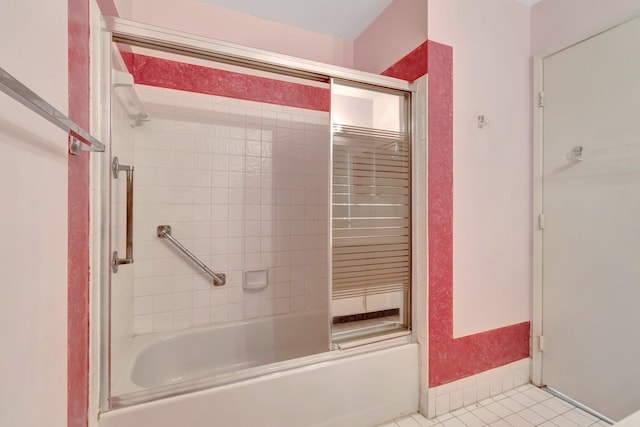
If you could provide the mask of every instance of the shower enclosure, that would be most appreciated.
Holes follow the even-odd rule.
[[[104,378],[107,384],[103,407],[113,409],[230,383],[312,363],[335,351],[401,337],[411,338],[411,94],[408,83],[318,64],[254,52],[241,57],[230,46],[192,38],[190,47],[175,40],[159,40],[153,31],[113,19],[109,39],[111,80],[110,269],[107,297],[102,298],[106,327]]]

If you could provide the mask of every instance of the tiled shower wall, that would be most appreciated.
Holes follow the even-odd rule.
[[[135,174],[134,232],[135,266],[134,328],[136,334],[179,329],[310,310],[328,310],[328,253],[329,113],[147,86],[136,85],[136,91],[152,118],[135,128]],[[157,237],[155,228],[162,224],[170,225],[174,236],[215,271],[227,274],[227,285],[213,288],[211,280],[165,240]],[[268,286],[260,290],[243,289],[244,271],[260,269],[268,270]]]

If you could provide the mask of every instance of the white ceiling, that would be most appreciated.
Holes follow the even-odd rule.
[[[320,1],[302,0],[197,0],[202,2],[273,21],[348,40],[355,40],[394,0],[324,0]],[[541,0],[515,0],[530,6]]]

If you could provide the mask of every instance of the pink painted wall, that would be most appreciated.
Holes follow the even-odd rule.
[[[76,156],[69,156],[68,164],[68,220],[70,225],[68,235],[68,339],[68,370],[67,377],[68,409],[68,427],[83,427],[88,425],[89,385],[89,263],[89,152],[82,152]],[[68,0],[68,99],[68,117],[84,129],[90,130],[90,100],[89,39],[90,35],[89,14],[89,0]]]
[[[532,7],[531,26],[531,54],[535,55],[545,50],[563,48],[568,44],[577,42],[598,32],[606,30],[612,26],[634,17],[640,15],[640,3],[636,0],[543,0]]]
[[[353,67],[353,42],[274,22],[192,0],[115,0],[121,17],[132,20],[200,35],[220,40],[288,55],[335,65],[349,67]]]
[[[353,66],[357,69],[374,73],[380,73],[396,62],[424,42],[427,38],[427,0],[395,0],[354,42]]]
[[[0,335],[2,342],[0,346],[0,426],[42,426],[67,427],[67,135],[4,94],[0,92],[0,156],[4,164],[0,171],[0,192],[5,202],[0,212],[0,221],[5,225],[0,250]],[[67,113],[67,0],[3,1],[0,16],[0,66],[21,81],[62,112]]]
[[[529,355],[529,321],[458,338],[454,336],[453,271],[453,221],[454,217],[453,152],[453,97],[454,93],[453,80],[455,73],[453,65],[453,49],[449,46],[431,41],[427,41],[384,71],[386,75],[412,80],[428,71],[428,164],[417,168],[426,167],[429,190],[428,195],[428,256],[429,262],[428,301],[416,299],[419,315],[428,304],[428,333],[419,337],[421,345],[428,340],[428,363],[421,359],[421,375],[427,375],[429,379],[421,377],[422,387],[440,385],[525,358]],[[418,282],[416,295],[421,296],[426,282]],[[421,408],[427,408],[421,397]]]
[[[531,300],[531,196],[530,85],[529,34],[530,8],[513,0],[486,0],[481,2],[466,0],[429,0],[429,39],[453,47],[453,337],[462,337],[529,321]],[[483,113],[491,123],[483,129],[477,127],[476,116]],[[428,70],[431,74],[431,50]]]

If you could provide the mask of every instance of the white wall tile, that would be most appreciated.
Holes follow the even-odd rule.
[[[144,334],[149,333],[153,331],[153,315],[149,314],[150,315],[136,315],[134,319],[134,334]]]
[[[174,108],[195,108],[210,111],[214,119],[210,124],[154,117],[150,122],[135,128],[136,182],[136,252],[137,261],[136,282],[134,287],[135,333],[174,329],[312,309],[326,305],[327,285],[328,256],[316,256],[317,249],[327,250],[328,174],[328,114],[150,87],[140,87],[139,97]],[[171,224],[175,237],[217,271],[227,272],[226,288],[212,288],[210,280],[195,269],[190,261],[179,255],[165,242],[158,241],[154,227],[161,223]],[[249,268],[268,268],[271,274],[268,289],[250,295],[242,287],[243,271]],[[304,282],[315,278],[321,282]],[[319,217],[325,220],[321,227]]]
[[[167,331],[173,329],[173,317],[171,312],[166,312],[162,313],[154,313],[152,321],[153,325],[153,331]]]
[[[163,294],[161,295],[155,295],[153,298],[153,312],[156,313],[171,311],[173,304],[172,298],[172,294]]]
[[[139,316],[153,313],[153,301],[154,297],[150,296],[145,296],[141,297],[134,297],[134,315]]]
[[[201,325],[210,324],[212,320],[212,315],[210,307],[204,307],[200,308],[193,309],[193,325],[196,326]]]
[[[435,414],[429,414],[429,417],[436,417],[450,412],[449,399],[450,401],[450,394],[446,394],[440,395],[435,398]]]
[[[462,407],[463,407],[464,403],[464,393],[463,389],[457,389],[459,390],[452,391],[449,395],[449,401],[450,411],[453,411]]]
[[[530,369],[530,359],[526,358],[498,368],[493,369],[456,381],[428,389],[428,396],[427,413],[429,418],[433,418],[462,407],[466,407],[489,397],[514,390],[515,387],[520,386],[525,377],[525,371],[528,384],[528,373]],[[537,402],[532,396],[528,397],[524,393],[519,393],[517,399],[528,399],[528,402],[520,402],[507,397],[496,404],[496,411],[500,410],[499,404],[513,411],[524,409],[523,403],[527,405],[533,405]]]

